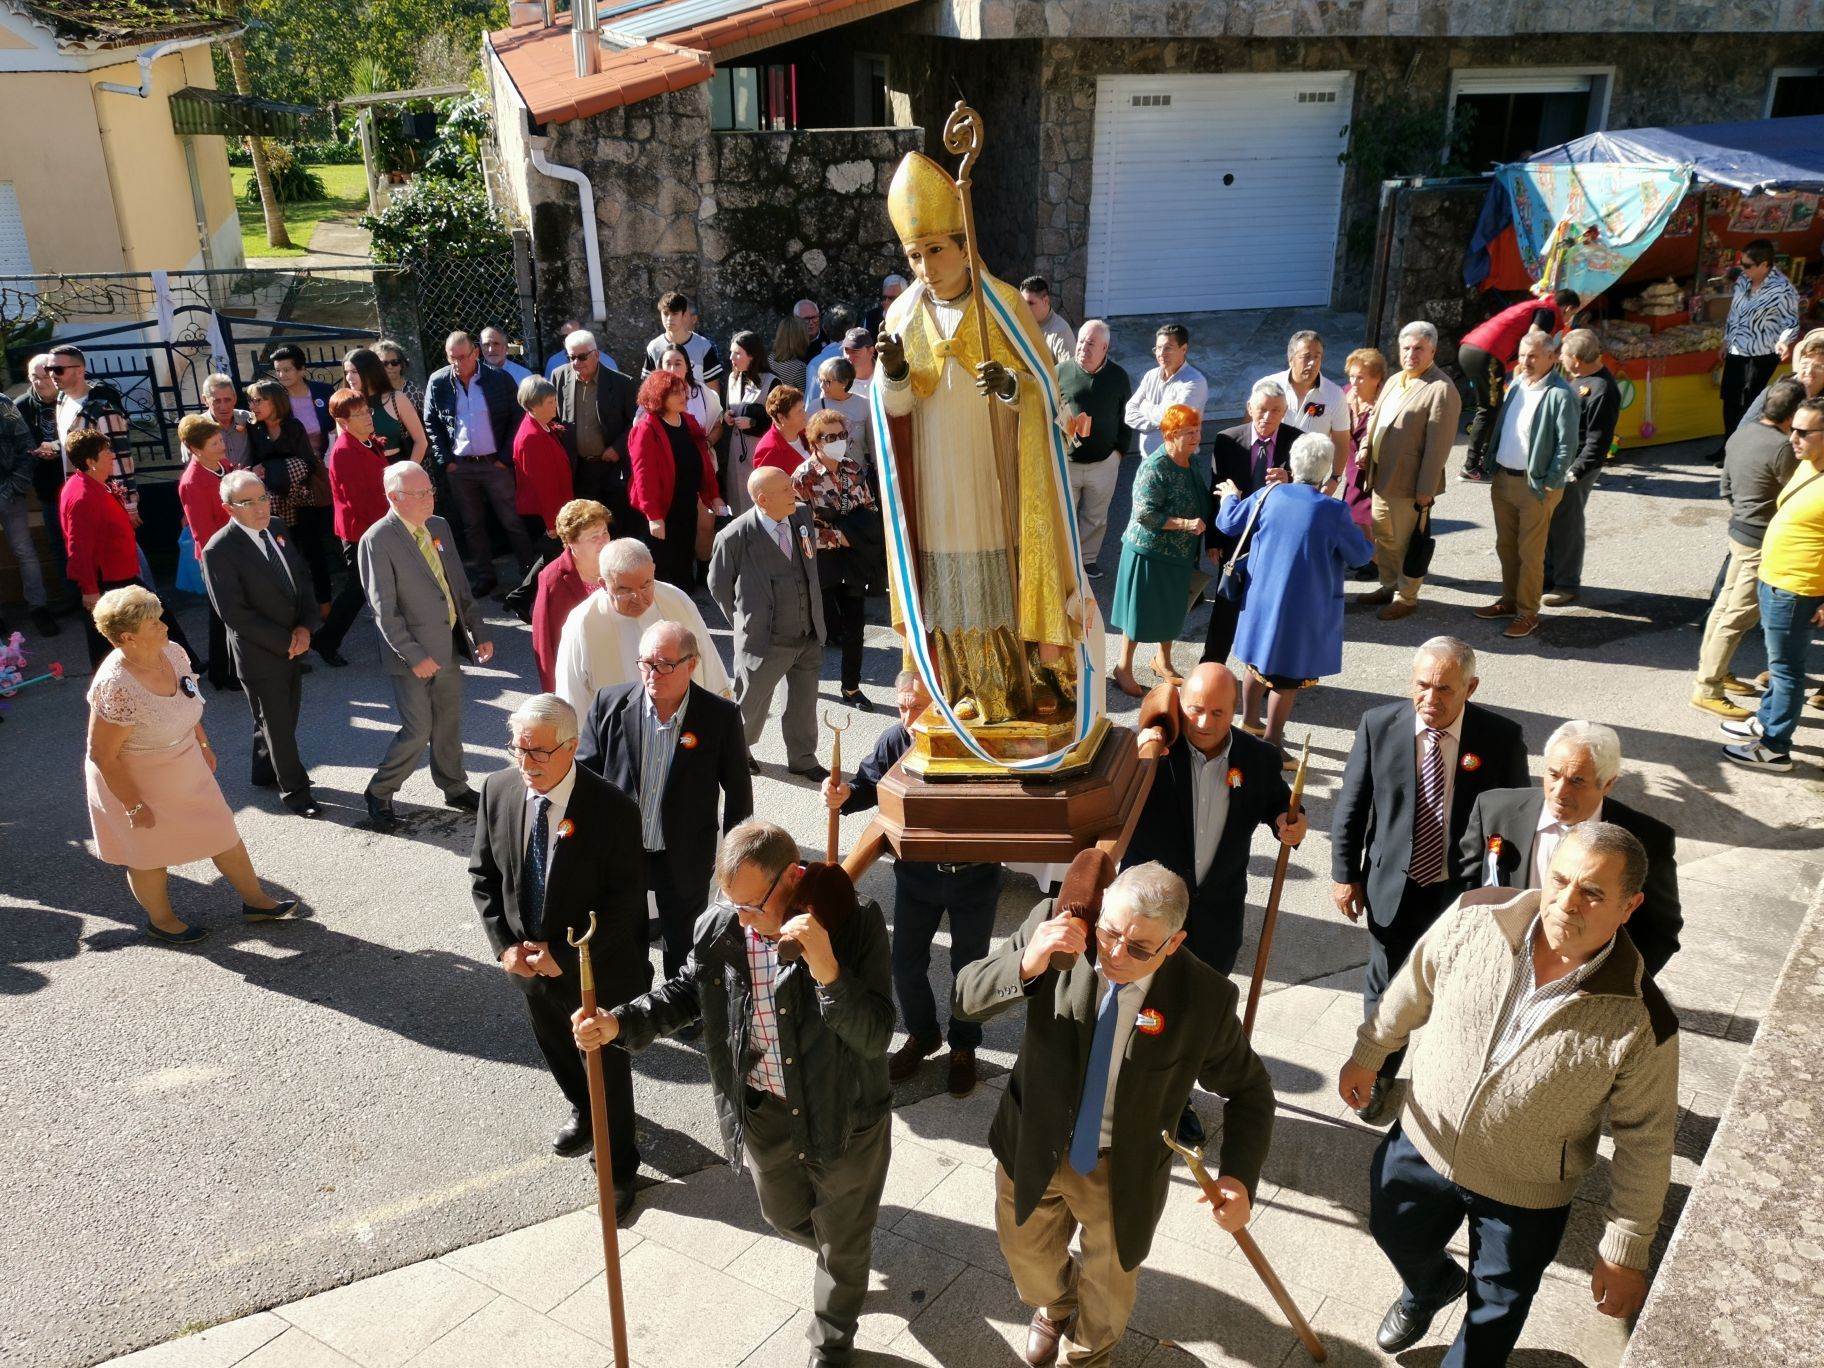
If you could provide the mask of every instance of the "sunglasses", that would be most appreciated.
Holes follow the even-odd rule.
[[[1128,957],[1138,963],[1148,962],[1158,955],[1164,946],[1144,947],[1129,940],[1123,935],[1112,934],[1105,927],[1097,926],[1095,932],[1098,940],[1108,953],[1112,953],[1118,948],[1124,948]]]
[[[404,366],[404,361],[396,359],[388,359],[383,361],[383,365],[386,369],[395,370],[402,370]]]
[[[68,364],[58,365],[47,365],[44,369],[53,375],[58,375],[72,371],[79,371],[85,368],[80,364]]]

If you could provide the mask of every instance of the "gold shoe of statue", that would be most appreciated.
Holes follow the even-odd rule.
[[[958,719],[966,722],[975,720],[981,715],[978,706],[972,697],[965,695],[954,704],[952,710]]]
[[[1049,719],[1055,717],[1059,713],[1061,705],[1057,691],[1047,684],[1034,682],[1032,698],[1035,717]]]

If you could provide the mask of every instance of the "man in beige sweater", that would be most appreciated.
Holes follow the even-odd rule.
[[[1610,1199],[1590,1289],[1601,1312],[1624,1319],[1638,1311],[1646,1295],[1645,1272],[1668,1186],[1678,1103],[1676,1019],[1622,926],[1641,902],[1648,859],[1637,838],[1616,825],[1598,822],[1576,828],[1558,844],[1544,888],[1515,895],[1493,888],[1468,892],[1427,931],[1393,980],[1339,1076],[1339,1092],[1353,1108],[1366,1100],[1381,1061],[1429,1023],[1412,1052],[1411,1086],[1400,1119],[1377,1151],[1371,1167],[1371,1233],[1403,1278],[1404,1289],[1381,1323],[1376,1342],[1391,1355],[1421,1340],[1437,1312],[1468,1290],[1468,1310],[1442,1368],[1503,1364],[1521,1333],[1536,1289],[1563,1236],[1574,1192],[1595,1158],[1605,1109],[1614,1141]],[[1466,1274],[1444,1248],[1467,1216],[1471,1224],[1471,1266]]]

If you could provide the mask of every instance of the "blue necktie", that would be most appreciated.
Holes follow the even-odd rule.
[[[1107,991],[1098,1012],[1084,1084],[1068,1158],[1073,1169],[1084,1176],[1092,1173],[1097,1165],[1100,1146],[1101,1121],[1105,1105],[1118,1010],[1120,986],[1109,982]]]
[[[526,855],[527,878],[521,899],[527,939],[535,942],[545,940],[542,918],[548,851],[548,809],[551,801],[542,795],[534,798],[534,815]]]

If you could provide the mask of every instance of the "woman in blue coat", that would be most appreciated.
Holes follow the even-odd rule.
[[[1279,746],[1298,691],[1341,669],[1344,570],[1371,561],[1374,545],[1354,523],[1345,503],[1320,492],[1335,455],[1329,434],[1307,434],[1295,441],[1289,456],[1291,482],[1267,486],[1243,499],[1230,481],[1218,488],[1223,497],[1216,521],[1221,532],[1239,536],[1259,507],[1246,547],[1250,581],[1233,651],[1246,668],[1243,690],[1243,725],[1257,731],[1263,695],[1268,702],[1264,738]]]

